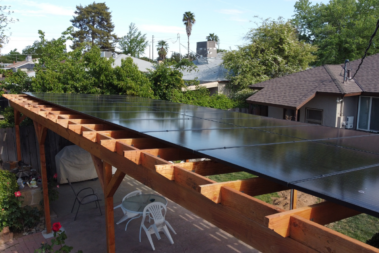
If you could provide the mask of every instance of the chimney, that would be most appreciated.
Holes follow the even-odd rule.
[[[348,79],[348,72],[347,65],[349,62],[348,58],[347,60],[346,58],[344,66],[344,71],[343,82],[346,82]],[[350,67],[350,64],[349,65]]]
[[[32,62],[32,55],[27,55],[26,60],[28,62]]]
[[[351,73],[351,69],[348,69],[347,72],[347,77],[349,80],[352,79]]]

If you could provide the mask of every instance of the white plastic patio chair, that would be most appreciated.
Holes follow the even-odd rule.
[[[114,207],[114,209],[121,208],[124,214],[124,216],[116,223],[117,225],[127,220],[128,219],[130,219],[127,223],[125,227],[125,232],[127,229],[127,227],[130,221],[138,218],[141,217],[141,214],[128,211],[120,204],[120,205]],[[135,196],[140,195],[143,193],[139,190],[135,190],[135,191],[129,193],[123,198],[122,202],[126,199]]]
[[[155,233],[156,236],[159,241],[161,238],[159,234],[159,232],[164,232],[164,233],[169,240],[171,244],[174,244],[174,242],[167,227],[168,226],[176,235],[176,233],[168,221],[165,220],[165,216],[167,212],[167,208],[166,207],[163,203],[158,202],[154,202],[149,204],[144,208],[142,220],[139,235],[139,239],[141,243],[141,233],[142,229],[144,230],[154,251],[155,251],[155,248],[152,239],[151,234]],[[152,217],[155,223],[151,225],[147,228],[144,223],[147,216]]]

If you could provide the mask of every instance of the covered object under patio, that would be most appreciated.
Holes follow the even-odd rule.
[[[126,174],[158,192],[248,244],[263,252],[378,252],[379,250],[322,226],[363,212],[379,218],[379,207],[377,202],[379,163],[379,135],[356,131],[337,129],[199,107],[134,97],[63,94],[29,94],[21,95],[4,95],[15,110],[15,121],[18,126],[22,115],[30,118],[34,121],[40,146],[41,163],[46,209],[49,208],[47,195],[46,168],[44,164],[43,144],[47,129],[51,130],[91,153],[105,196],[107,246],[108,252],[115,252],[115,241],[113,207],[113,195]],[[253,197],[286,189],[297,189],[329,201],[312,206],[297,209],[293,200],[293,210],[285,211],[257,199]],[[229,182],[217,183],[204,176],[234,172],[243,170],[255,174],[256,178]],[[49,223],[49,210],[45,210],[47,229],[51,227]],[[190,160],[184,163],[174,164],[169,161]],[[112,166],[118,169],[112,177]],[[190,162],[200,158],[207,158],[200,161]],[[21,161],[21,151],[18,157]]]

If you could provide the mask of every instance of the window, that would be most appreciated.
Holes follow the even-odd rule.
[[[317,109],[306,108],[306,123],[308,123],[322,125],[323,117],[323,110]]]
[[[379,98],[377,97],[360,97],[359,101],[358,118],[358,124],[357,129],[362,130],[379,132]]]
[[[268,117],[268,106],[255,104],[251,104],[250,107],[251,113],[255,115],[264,116]]]

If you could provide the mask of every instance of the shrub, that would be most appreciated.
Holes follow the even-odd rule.
[[[67,239],[67,236],[64,231],[60,231],[61,227],[61,223],[57,222],[53,224],[52,229],[54,233],[54,239],[51,240],[51,244],[43,243],[42,243],[40,248],[35,250],[35,253],[54,253],[52,252],[59,253],[68,253],[72,251],[73,249],[74,248],[65,244],[65,240]],[[60,247],[60,248],[54,251],[54,247]],[[81,249],[76,253],[82,253]]]
[[[0,230],[8,226],[13,231],[22,231],[26,227],[31,228],[38,224],[40,216],[40,211],[36,208],[32,208],[29,206],[21,207],[22,202],[23,198],[18,190],[18,186],[17,184],[15,175],[8,171],[0,170],[0,210],[1,208],[0,217]]]
[[[374,247],[379,248],[379,233],[375,233],[377,234],[374,234],[372,238],[366,241],[366,243]]]

